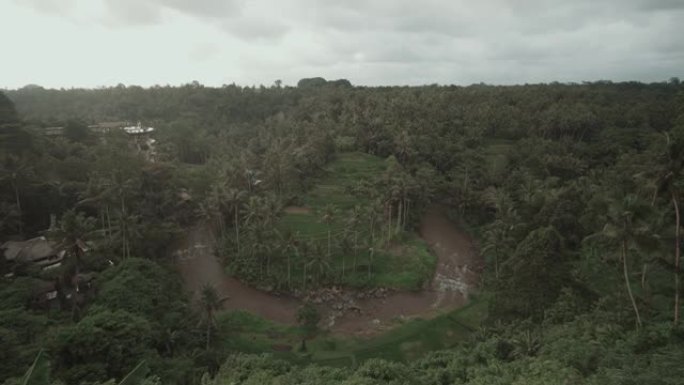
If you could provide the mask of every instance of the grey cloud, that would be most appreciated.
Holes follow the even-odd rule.
[[[210,42],[203,43],[199,43],[192,47],[188,53],[188,57],[192,60],[198,62],[204,62],[210,60],[215,57],[219,54],[220,50],[218,46]]]
[[[104,19],[107,24],[116,26],[139,25],[145,25],[159,23],[162,19],[162,11],[155,3],[135,0],[106,0],[107,7],[109,12],[105,15]]]
[[[111,13],[108,15],[110,20],[114,20],[118,25],[137,24],[156,24],[164,21],[164,12],[170,10],[198,19],[202,22],[214,25],[233,36],[246,41],[270,41],[277,40],[286,34],[289,28],[286,24],[273,17],[265,17],[261,15],[245,14],[246,2],[242,0],[196,0],[192,1],[182,0],[105,0]]]
[[[289,27],[277,21],[265,19],[240,18],[227,21],[222,24],[222,28],[232,34],[232,35],[247,41],[264,40],[271,41],[276,40],[284,36],[288,32]]]
[[[684,9],[684,3],[680,0],[631,0],[636,8],[641,10],[656,11],[679,10]]]
[[[243,1],[227,0],[156,0],[160,5],[175,9],[182,12],[197,16],[212,18],[219,18],[235,16],[238,14],[242,6]]]
[[[111,13],[106,15],[109,19],[121,25],[132,24],[154,24],[161,21],[163,12],[167,10],[174,10],[190,16],[214,19],[238,16],[242,3],[235,0],[194,0],[190,1],[182,0],[104,0],[107,8]]]
[[[684,0],[396,0],[348,0],[335,2],[322,0],[194,0],[101,0],[106,6],[107,19],[119,28],[142,24],[154,24],[162,28],[178,28],[193,40],[181,43],[180,52],[192,60],[242,76],[251,81],[263,77],[266,84],[279,77],[292,84],[302,77],[350,78],[356,84],[376,84],[475,83],[480,81],[501,83],[611,79],[663,80],[673,76],[683,77],[684,59]],[[58,6],[93,0],[20,0],[44,13],[65,12]],[[222,33],[212,37],[207,25]],[[186,74],[179,77],[182,82],[195,75]],[[228,60],[223,51],[234,53]],[[235,38],[225,40],[225,33]],[[196,38],[192,32],[205,35]],[[188,17],[179,19],[178,13]]]
[[[47,14],[60,15],[66,15],[73,9],[75,4],[75,0],[14,0],[14,3],[18,5],[29,7],[39,12]]]

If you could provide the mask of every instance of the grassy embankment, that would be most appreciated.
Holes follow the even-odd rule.
[[[283,326],[244,312],[223,313],[219,315],[219,325],[224,337],[224,346],[231,351],[237,351],[247,353],[270,353],[278,357],[297,363],[315,363],[331,366],[355,366],[371,358],[381,358],[398,361],[407,361],[415,359],[431,351],[450,348],[467,337],[476,330],[482,320],[486,317],[487,303],[485,299],[473,299],[469,305],[429,320],[417,319],[407,321],[386,333],[369,339],[345,338],[332,336],[322,333],[307,341],[306,353],[299,350],[303,333],[300,328]],[[291,347],[292,351],[282,351],[284,347]]]

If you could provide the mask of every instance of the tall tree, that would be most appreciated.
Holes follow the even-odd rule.
[[[92,239],[96,232],[96,219],[91,217],[87,217],[82,213],[77,213],[72,209],[63,214],[56,228],[51,230],[51,236],[58,241],[59,247],[67,251],[67,255],[74,260],[75,269],[72,281],[74,281],[76,293],[71,299],[72,307],[72,318],[78,319],[78,301],[77,296],[80,291],[80,273],[83,262],[83,257],[89,249],[88,241]]]
[[[648,218],[651,210],[636,195],[630,194],[613,200],[609,203],[605,226],[598,235],[611,242],[617,247],[626,291],[635,315],[637,329],[641,328],[642,322],[640,311],[633,293],[629,270],[629,259],[630,253],[635,253],[653,246],[656,239],[649,225]]]
[[[218,292],[214,286],[210,284],[206,284],[202,286],[200,294],[200,303],[202,307],[204,317],[203,321],[206,327],[206,332],[205,336],[206,342],[206,350],[210,350],[211,338],[211,333],[212,327],[216,327],[216,321],[215,314],[221,307],[223,303],[228,298],[220,298]]]
[[[330,258],[331,256],[331,245],[332,229],[332,225],[335,219],[337,212],[337,210],[333,204],[327,204],[323,209],[321,218],[322,222],[326,224],[327,230],[327,257]]]
[[[233,216],[233,224],[235,233],[236,245],[236,255],[240,255],[240,209],[243,203],[246,196],[246,192],[235,188],[230,188],[227,192],[226,196],[227,202],[232,208]]]
[[[655,171],[656,178],[655,183],[655,190],[653,196],[653,204],[658,195],[664,195],[671,202],[674,213],[675,220],[674,257],[674,281],[675,285],[673,320],[675,326],[679,323],[680,315],[680,297],[681,293],[680,284],[681,233],[680,194],[683,181],[681,180],[684,167],[684,122],[677,126],[669,133],[664,134],[666,140],[658,157],[657,169]],[[654,170],[648,170],[649,175]]]

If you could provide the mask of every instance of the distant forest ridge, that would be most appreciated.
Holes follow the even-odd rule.
[[[499,86],[481,84],[466,86],[437,86],[353,87],[347,79],[328,81],[320,77],[299,80],[298,87],[283,87],[279,81],[269,87],[243,87],[232,84],[219,87],[206,87],[196,82],[180,86],[155,86],[147,88],[121,85],[114,87],[91,89],[47,89],[33,85],[5,92],[25,121],[43,127],[58,125],[75,118],[90,123],[125,120],[133,122],[140,121],[150,124],[186,119],[199,120],[208,128],[228,124],[253,123],[281,114],[293,113],[295,119],[320,120],[322,112],[339,124],[350,118],[355,123],[369,118],[371,122],[398,123],[413,113],[412,119],[426,119],[475,126],[489,134],[519,139],[527,131],[548,131],[551,125],[565,134],[584,135],[597,128],[606,126],[623,127],[649,126],[659,131],[670,126],[676,112],[676,95],[682,89],[678,77],[659,83],[621,82],[600,81],[577,84],[554,83]]]

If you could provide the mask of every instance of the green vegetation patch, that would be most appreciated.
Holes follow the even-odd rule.
[[[426,243],[414,233],[406,236],[400,245],[396,246],[390,251],[381,250],[374,255],[370,277],[367,272],[369,261],[369,252],[364,252],[359,258],[359,264],[356,270],[346,276],[343,282],[351,287],[359,287],[372,286],[414,290],[419,289],[432,277],[436,263],[437,257],[430,252]],[[346,257],[348,260],[352,257]]]
[[[376,245],[372,258],[367,246],[362,246],[361,238],[368,236],[365,225],[357,236],[358,243],[354,252],[352,229],[348,224],[351,210],[356,206],[363,208],[371,204],[368,197],[354,195],[350,190],[360,182],[376,178],[382,174],[387,167],[385,160],[372,155],[356,152],[338,154],[336,159],[327,166],[325,175],[319,178],[314,186],[303,199],[305,210],[285,213],[279,224],[280,230],[291,232],[301,239],[314,241],[325,246],[330,232],[333,252],[329,263],[332,271],[341,271],[344,264],[345,275],[339,278],[340,283],[353,287],[384,287],[414,290],[419,289],[431,276],[436,263],[436,257],[430,253],[427,246],[416,234],[408,233],[394,240],[389,250],[380,242]],[[329,224],[324,221],[326,207],[334,206],[334,214]],[[379,223],[376,230],[378,239],[382,237],[384,229]],[[340,243],[346,237],[348,250],[344,250]],[[300,267],[294,266],[294,275],[302,274]]]
[[[326,205],[333,205],[337,213],[330,226],[333,233],[337,235],[344,230],[347,217],[346,212],[352,209],[357,205],[364,206],[371,204],[369,200],[353,195],[350,190],[359,182],[363,180],[371,180],[381,174],[386,168],[385,161],[381,158],[372,155],[356,152],[338,154],[336,159],[327,165],[325,175],[316,180],[315,185],[303,198],[304,207],[311,210],[307,213],[286,213],[280,222],[282,227],[309,239],[322,240],[327,240],[328,227],[322,220],[323,212]]]
[[[372,155],[357,152],[339,153],[335,160],[326,167],[326,174],[317,181],[316,185],[307,195],[304,200],[306,206],[311,208],[315,211],[320,210],[328,204],[332,204],[340,210],[348,210],[357,205],[369,204],[363,198],[352,195],[348,190],[361,180],[374,178],[381,174],[387,166],[383,159]]]

